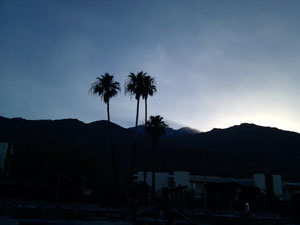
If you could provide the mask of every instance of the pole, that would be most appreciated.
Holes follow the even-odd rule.
[[[56,201],[58,201],[59,188],[60,182],[60,176],[58,176],[57,186],[56,193]]]
[[[231,190],[229,193],[229,201],[230,205],[229,203],[230,209],[230,216],[231,214],[231,210],[232,212],[231,205]]]

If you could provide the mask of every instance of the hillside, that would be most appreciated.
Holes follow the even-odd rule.
[[[224,129],[214,129],[208,132],[191,135],[182,138],[174,143],[172,149],[165,148],[166,151],[162,160],[166,160],[165,155],[168,155],[168,160],[171,165],[175,165],[181,169],[189,168],[193,173],[230,176],[250,176],[256,172],[269,172],[282,174],[287,178],[291,178],[299,176],[300,172],[300,134],[293,132],[284,131],[276,128],[263,127],[252,124],[243,124]]]
[[[215,129],[204,133],[192,132],[188,135],[186,131],[183,135],[174,134],[160,139],[158,153],[158,169],[163,170],[189,170],[193,173],[204,175],[237,176],[250,176],[256,172],[270,172],[283,174],[287,179],[299,176],[300,172],[300,134],[267,127],[263,127],[252,124],[242,124],[225,129]],[[0,116],[0,141],[15,145],[17,167],[27,172],[39,170],[40,173],[80,173],[84,175],[88,174],[92,171],[96,174],[105,174],[108,178],[111,171],[111,160],[107,145],[107,121],[98,121],[87,124],[75,119],[53,120],[42,120],[32,121],[19,118],[9,119]],[[131,151],[131,145],[133,137],[133,130],[124,128],[112,123],[114,144],[116,149],[118,166],[124,178],[127,174]],[[137,154],[137,165],[138,169],[143,169],[143,139],[140,138]],[[150,168],[151,156],[151,140],[147,142],[148,168]]]

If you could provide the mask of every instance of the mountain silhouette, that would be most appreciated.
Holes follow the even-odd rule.
[[[246,123],[223,129],[214,129],[208,132],[200,132],[187,128],[176,130],[168,128],[166,137],[159,140],[158,147],[158,170],[187,170],[194,174],[205,175],[230,176],[240,177],[250,176],[254,173],[277,173],[282,174],[284,178],[289,179],[299,178],[300,170],[300,134],[294,132],[284,131],[276,128],[264,127]],[[98,121],[90,123],[84,123],[76,119],[48,120],[27,120],[19,118],[11,119],[0,117],[0,141],[8,143],[15,146],[16,161],[17,167],[22,167],[22,171],[27,169],[29,163],[32,171],[38,170],[45,173],[64,172],[69,170],[73,173],[84,170],[86,174],[92,172],[99,173],[108,177],[111,175],[111,157],[108,147],[107,121]],[[131,153],[131,146],[134,134],[133,128],[124,128],[111,122],[112,128],[113,142],[116,152],[118,166],[122,177],[126,177],[128,172]],[[137,168],[142,171],[143,165],[143,127],[139,125],[138,130],[140,134],[137,155]],[[150,170],[152,144],[149,136],[147,152],[148,166]],[[68,168],[64,167],[61,171],[59,166],[63,166],[68,163]]]
[[[175,129],[168,127],[170,128],[166,128],[165,133],[165,137],[171,137],[186,136],[188,135],[200,133],[200,131],[199,130],[188,127],[183,127],[179,129]],[[137,131],[139,135],[144,135],[144,125],[140,125],[137,127]],[[136,127],[131,127],[127,129],[133,132],[134,132],[135,128]]]

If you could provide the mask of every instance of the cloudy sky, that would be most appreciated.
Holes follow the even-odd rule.
[[[132,72],[146,71],[156,79],[158,92],[154,97],[149,99],[149,115],[162,115],[174,127],[189,126],[205,132],[215,127],[222,128],[246,122],[300,132],[300,1],[261,1],[203,1],[199,0],[149,1],[101,1],[62,1],[0,0],[0,115],[6,117],[22,117],[28,119],[51,119],[76,118],[85,122],[106,119],[106,107],[99,97],[89,95],[88,90],[97,77],[106,72],[112,73],[122,86],[122,92],[111,101],[111,120],[125,127],[134,126],[136,103],[135,99],[124,95],[124,83],[128,74]],[[140,113],[144,112],[142,103]]]

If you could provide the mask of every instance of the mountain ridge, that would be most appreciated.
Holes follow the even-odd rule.
[[[223,129],[213,129],[209,131],[182,135],[170,135],[160,139],[158,145],[158,170],[187,170],[194,174],[228,176],[250,176],[254,173],[270,171],[274,173],[279,173],[286,177],[292,177],[299,176],[300,172],[299,162],[300,158],[300,134],[296,132],[285,131],[280,129],[260,126],[253,124],[244,123]],[[64,162],[62,158],[50,154],[65,154],[64,160],[73,160],[73,153],[79,157],[75,164],[81,164],[81,155],[85,155],[90,170],[111,172],[111,156],[108,150],[108,142],[107,121],[103,120],[85,123],[75,119],[49,120],[38,120],[10,119],[0,116],[0,140],[16,146],[16,154],[22,155],[26,160],[20,157],[18,163],[24,166],[36,163],[36,167],[45,166],[44,170],[48,171],[46,165],[52,168],[51,162],[41,166],[24,153],[29,152],[47,152],[52,160]],[[131,147],[134,134],[132,128],[125,128],[113,123],[112,128],[113,141],[116,151],[118,167],[126,178],[131,155]],[[140,135],[137,151],[137,169],[141,171],[143,167],[144,137]],[[148,136],[147,145],[147,168],[150,168],[152,141]],[[141,125],[139,130],[144,131]]]
[[[192,134],[193,132],[194,134],[201,133],[206,133],[217,130],[224,130],[237,127],[246,127],[244,126],[251,127],[255,127],[268,128],[286,132],[297,133],[295,134],[300,134],[299,132],[290,130],[287,130],[275,127],[270,126],[258,125],[254,123],[250,123],[244,122],[238,125],[234,125],[224,128],[217,128],[217,127],[207,131],[201,131],[195,128],[190,127],[188,126],[184,126],[180,128],[176,129],[175,129],[171,127],[168,128],[176,131],[183,130],[190,130]],[[107,123],[107,120],[98,120],[86,123],[76,118],[72,118],[54,119],[37,119],[35,120],[25,119],[21,117],[17,117],[9,118],[1,116],[0,115],[0,120],[11,120],[28,121],[32,122],[47,121],[55,122],[56,121],[76,121],[85,124],[103,123]],[[127,128],[117,124],[113,122],[110,123],[126,129],[132,130],[136,128],[134,127],[129,127]],[[140,129],[144,127],[144,125],[138,125],[139,130]]]

